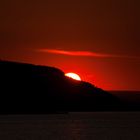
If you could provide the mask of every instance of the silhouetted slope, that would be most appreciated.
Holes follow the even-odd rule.
[[[1,83],[0,90],[1,88],[0,97],[0,112],[3,113],[44,113],[56,111],[83,111],[106,110],[116,110],[120,104],[119,100],[114,96],[106,92],[101,89],[95,87],[89,83],[81,81],[77,81],[70,78],[64,76],[64,73],[60,70],[56,68],[51,67],[34,65],[21,63],[10,62],[4,61],[0,61],[0,77]]]

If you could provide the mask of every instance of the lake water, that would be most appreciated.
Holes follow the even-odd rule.
[[[140,140],[140,112],[86,112],[72,112],[68,114],[59,114],[37,115],[1,115],[0,118],[0,140]]]

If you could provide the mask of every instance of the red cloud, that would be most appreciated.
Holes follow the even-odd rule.
[[[121,55],[115,55],[109,54],[97,53],[89,51],[68,51],[64,50],[52,49],[41,49],[38,51],[43,52],[55,54],[59,54],[73,56],[87,56],[92,57],[107,58],[123,58],[136,59],[140,59],[140,57],[131,56]]]
[[[112,55],[104,54],[96,53],[88,51],[67,51],[63,50],[51,49],[40,49],[39,51],[48,53],[59,54],[65,55],[78,56],[85,56],[100,57],[114,57]]]

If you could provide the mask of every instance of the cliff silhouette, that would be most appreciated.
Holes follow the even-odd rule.
[[[83,81],[77,81],[65,76],[63,72],[57,68],[45,66],[36,65],[14,62],[4,61],[0,61],[0,78],[1,82],[0,89],[0,113],[32,113],[39,113],[58,112],[81,111],[100,111],[117,110],[121,104],[118,98],[107,92],[99,88],[98,88],[91,84]]]

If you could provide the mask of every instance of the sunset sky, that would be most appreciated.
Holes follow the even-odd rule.
[[[0,59],[31,63],[57,67],[66,72],[74,72],[80,75],[83,80],[90,82],[95,85],[106,90],[140,90],[140,17],[140,10],[139,6],[140,4],[139,0],[63,0],[2,0],[0,3]]]

